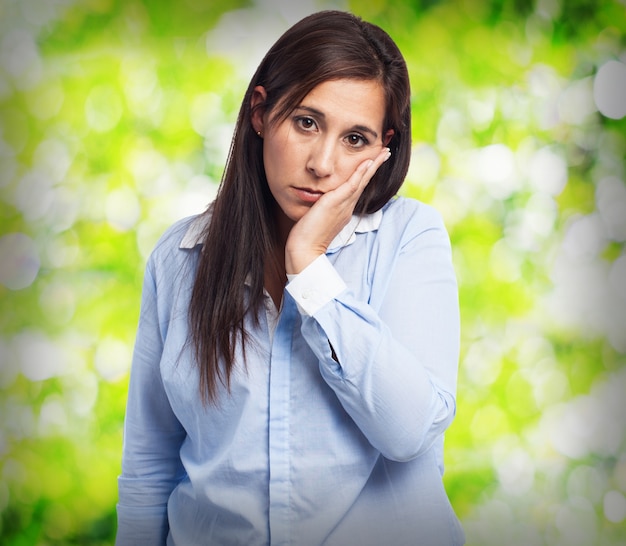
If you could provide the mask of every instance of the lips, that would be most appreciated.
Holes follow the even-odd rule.
[[[295,192],[299,200],[306,203],[316,203],[323,194],[323,192],[315,190],[308,188],[294,188],[294,192]]]

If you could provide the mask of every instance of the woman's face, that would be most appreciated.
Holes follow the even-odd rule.
[[[289,224],[297,222],[324,193],[334,189],[347,180],[363,160],[375,158],[392,135],[383,135],[383,123],[385,115],[385,98],[382,86],[377,81],[342,79],[323,82],[315,87],[286,119],[277,123],[270,124],[272,113],[253,116],[254,130],[261,131],[264,140],[263,155],[265,170],[270,190]],[[264,100],[265,89],[257,86],[252,102]]]

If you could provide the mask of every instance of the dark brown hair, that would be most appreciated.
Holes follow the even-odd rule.
[[[287,30],[270,49],[260,64],[246,91],[237,120],[227,164],[216,199],[204,214],[211,216],[205,231],[189,308],[190,339],[200,374],[200,391],[204,402],[216,402],[219,382],[229,387],[238,343],[245,361],[245,349],[248,339],[244,320],[248,315],[256,325],[263,300],[264,272],[275,241],[275,226],[272,212],[276,204],[268,186],[262,156],[263,140],[256,135],[251,123],[251,98],[255,86],[262,85],[268,94],[261,107],[274,115],[273,120],[285,119],[313,88],[325,81],[341,79],[374,80],[383,86],[386,102],[386,114],[383,123],[383,134],[391,128],[395,132],[388,146],[392,152],[391,158],[380,167],[359,199],[354,213],[371,213],[378,210],[396,194],[406,175],[411,151],[410,90],[406,62],[393,40],[380,28],[346,12],[324,11],[306,17]]]

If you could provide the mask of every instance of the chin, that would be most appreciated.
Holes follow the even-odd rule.
[[[282,209],[283,214],[291,221],[295,223],[300,220],[309,209],[310,207],[305,206],[301,205],[291,205],[291,206],[283,208]]]

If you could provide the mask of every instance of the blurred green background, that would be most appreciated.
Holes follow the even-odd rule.
[[[10,545],[112,544],[125,400],[145,260],[160,233],[176,219],[205,209],[219,182],[235,118],[246,85],[263,53],[285,28],[308,13],[330,7],[351,10],[388,30],[406,55],[412,77],[414,155],[403,193],[430,202],[442,212],[450,231],[460,286],[463,325],[457,417],[446,438],[446,485],[472,545],[614,545],[626,543],[626,250],[626,6],[624,0],[432,0],[297,1],[0,0],[0,544]]]

